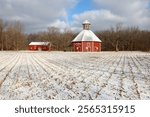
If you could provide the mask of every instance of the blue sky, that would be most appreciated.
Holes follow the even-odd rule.
[[[78,14],[83,12],[88,11],[93,9],[92,0],[82,0],[78,1],[75,7],[68,11],[68,16],[69,14],[68,18],[69,22],[72,22],[72,17],[74,14]]]
[[[68,29],[74,31],[78,32],[82,30],[82,22],[87,19],[91,22],[91,30],[95,31],[99,30],[103,30],[110,29],[110,27],[115,27],[117,23],[122,23],[124,27],[131,26],[129,27],[134,26],[138,27],[143,30],[150,30],[150,0],[0,0],[0,18],[6,21],[19,21],[23,23],[25,27],[25,32],[29,32],[27,33],[33,32],[46,31],[48,27],[55,27],[60,28],[61,31]]]

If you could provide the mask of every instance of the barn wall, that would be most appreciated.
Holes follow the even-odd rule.
[[[95,51],[101,51],[101,43],[97,42],[95,42],[94,45],[95,49],[94,47]]]
[[[101,51],[101,43],[97,42],[73,42],[72,45],[74,51],[85,52],[96,52]]]
[[[82,50],[82,43],[80,42],[74,42],[73,44],[72,42],[73,50],[74,51],[79,52],[77,51],[81,52]]]
[[[82,42],[83,45],[82,50],[83,48],[83,52],[91,52],[93,49],[92,45],[94,44],[91,42]]]
[[[39,50],[44,51],[48,51],[49,50],[49,46],[45,46],[37,45],[29,45],[28,49],[29,47],[29,50],[36,51],[41,51]]]

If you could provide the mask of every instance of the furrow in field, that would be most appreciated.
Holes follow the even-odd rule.
[[[131,72],[131,74],[129,74],[129,78],[131,79],[127,79],[134,83],[131,84],[129,81],[127,82],[132,85],[129,87],[127,84],[124,86],[128,86],[128,88],[131,88],[130,90],[133,91],[131,93],[127,92],[130,96],[129,95],[130,99],[141,99],[141,98],[138,86],[135,80],[136,76],[134,74],[136,73],[134,73],[137,69],[135,66],[135,64],[132,59],[132,56],[131,56],[128,63],[129,68]]]
[[[18,54],[14,61],[9,64],[9,66],[7,66],[5,70],[1,72],[0,73],[4,74],[6,75],[1,75],[1,77],[3,80],[2,79],[1,90],[0,88],[1,95],[4,99],[8,99],[12,97],[9,97],[9,93],[10,94],[12,89],[11,88],[12,84],[16,81],[19,76],[18,77],[18,72],[21,66],[20,67],[21,58],[19,54]]]
[[[145,99],[150,99],[150,79],[148,78],[149,74],[147,74],[148,72],[147,70],[146,73],[144,68],[145,66],[141,64],[139,60],[138,61],[137,57],[132,57],[132,60],[135,68],[136,66],[138,73],[134,73],[135,80],[134,78],[134,80],[137,85],[136,87],[138,88],[140,94],[140,98]]]
[[[0,68],[0,72],[1,72],[6,69],[9,68],[10,65],[16,60],[19,55],[20,54],[16,54],[12,55],[9,59],[6,59],[5,62],[4,60],[2,64],[1,62]]]
[[[116,56],[116,61],[114,61],[113,65],[109,68],[107,73],[107,77],[105,76],[100,77],[100,79],[106,79],[104,83],[104,85],[102,85],[102,87],[97,94],[96,98],[99,99],[111,99],[109,98],[118,99],[120,97],[119,94],[119,87],[120,83],[118,74],[116,72],[117,68],[121,61],[122,57],[118,56],[117,58]],[[112,72],[109,72],[110,71]]]
[[[1,65],[5,63],[5,61],[9,61],[13,55],[13,54],[8,55],[10,54],[3,54],[5,53],[2,54],[1,52],[0,57],[0,65]]]
[[[90,53],[83,53],[61,52],[8,52],[2,52],[0,58],[0,62],[3,62],[0,66],[1,71],[0,72],[1,79],[3,80],[0,91],[0,99],[91,99],[89,100],[98,99],[150,99],[150,85],[149,74],[150,60],[149,53],[137,52],[112,52]],[[7,61],[3,63],[4,59]]]
[[[52,89],[53,90],[49,90],[47,89],[47,92],[50,92],[51,95],[51,92],[55,92],[55,95],[52,95],[46,96],[50,99],[56,99],[54,98],[58,99],[56,98],[60,99],[60,97],[63,97],[61,95],[65,96],[62,98],[65,99],[67,98],[72,99],[74,96],[75,98],[75,95],[71,90],[66,87],[66,84],[68,76],[65,75],[65,71],[63,72],[61,71],[63,70],[58,67],[52,64],[48,63],[43,59],[39,59],[36,54],[36,58],[34,55],[34,59],[39,66],[41,66],[42,69],[46,72],[48,76],[46,77],[45,86],[49,87],[48,88],[51,87]]]

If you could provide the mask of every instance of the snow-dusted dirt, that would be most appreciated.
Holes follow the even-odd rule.
[[[138,52],[110,52],[88,53],[62,52],[31,52],[21,51],[19,52],[0,52],[0,99],[37,99],[98,99],[96,100],[105,99],[133,99],[131,100],[140,99],[150,99],[150,53]]]

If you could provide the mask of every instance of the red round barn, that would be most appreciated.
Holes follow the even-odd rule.
[[[73,49],[74,51],[85,52],[96,52],[101,51],[101,41],[90,29],[90,22],[86,20],[86,21],[83,22],[83,29],[76,37],[72,42]]]

